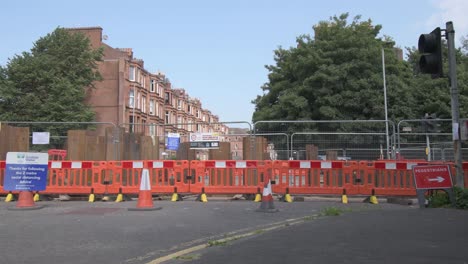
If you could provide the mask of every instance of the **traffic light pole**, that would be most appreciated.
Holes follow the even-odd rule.
[[[461,142],[460,135],[459,110],[459,93],[457,85],[456,59],[455,54],[455,45],[454,41],[455,37],[455,31],[452,22],[446,22],[446,35],[448,46],[449,77],[450,85],[451,102],[453,139],[454,147],[454,158],[456,170],[456,186],[463,188],[464,186],[464,180],[462,164]]]

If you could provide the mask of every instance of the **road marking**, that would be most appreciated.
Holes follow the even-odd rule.
[[[235,231],[227,233],[228,237],[212,241],[210,243],[223,243],[247,237],[263,233],[284,227],[290,226],[306,222],[310,217],[319,216],[315,214],[311,216],[300,217],[302,218],[289,219],[282,221],[270,224],[255,230],[242,234],[235,234],[243,231],[241,230],[237,232]],[[159,264],[173,259],[181,256],[185,255],[210,247],[210,244],[205,242],[205,243],[198,245],[182,250],[173,253],[153,260],[146,264]]]
[[[208,244],[202,244],[200,245],[199,245],[189,248],[170,254],[156,259],[150,262],[147,263],[150,264],[157,264],[162,263],[166,261],[168,261],[180,256],[186,255],[193,252],[204,249],[204,248],[208,247]]]

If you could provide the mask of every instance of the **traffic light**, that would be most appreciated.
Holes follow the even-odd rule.
[[[438,78],[443,76],[442,48],[441,39],[441,29],[438,27],[428,34],[421,34],[419,38],[418,45],[418,49],[421,55],[419,62],[419,68],[422,73],[431,74],[433,78]]]

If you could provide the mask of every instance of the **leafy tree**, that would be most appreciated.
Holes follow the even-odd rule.
[[[93,82],[102,79],[97,69],[97,63],[102,57],[102,49],[92,50],[89,39],[80,33],[72,33],[62,28],[58,28],[35,42],[30,52],[25,52],[10,59],[5,67],[0,67],[0,121],[67,122],[90,122],[94,120],[94,113],[90,107],[85,104],[86,90],[93,88]],[[74,126],[67,126],[68,130]]]
[[[385,67],[387,87],[388,113],[389,119],[397,122],[402,119],[419,119],[426,113],[436,113],[439,118],[450,118],[450,94],[447,78],[433,79],[430,76],[418,73],[416,61],[418,55],[415,48],[408,48],[408,61],[401,60],[395,55],[395,47],[390,37],[378,38],[381,25],[373,25],[371,20],[361,21],[359,15],[348,23],[348,13],[335,16],[314,26],[314,39],[309,34],[297,37],[297,46],[286,49],[280,48],[275,51],[275,65],[265,66],[269,70],[268,81],[262,88],[264,94],[251,101],[256,107],[253,117],[254,122],[262,120],[384,120],[383,83],[381,49],[385,51]],[[461,116],[468,114],[468,86],[467,60],[468,41],[464,39],[464,52],[457,50],[458,74],[460,96]]]
[[[381,29],[381,25],[373,26],[371,20],[361,21],[359,15],[348,24],[348,14],[344,14],[338,17],[334,16],[328,21],[321,22],[314,27],[315,37],[304,35],[297,38],[297,46],[287,50],[280,48],[274,52],[276,65],[266,66],[269,71],[269,81],[262,88],[265,94],[256,98],[253,103],[257,106],[253,116],[253,121],[264,120],[349,120],[358,119],[367,120],[384,119],[384,107],[381,50],[385,49],[387,82],[392,86],[388,96],[389,101],[398,102],[401,107],[389,103],[389,116],[410,116],[412,112],[408,106],[413,99],[408,90],[409,80],[411,76],[410,65],[394,57],[393,47],[386,45],[390,38],[382,39],[376,38]]]

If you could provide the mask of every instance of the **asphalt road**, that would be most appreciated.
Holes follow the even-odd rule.
[[[288,203],[274,202],[280,211],[276,213],[255,213],[260,204],[249,201],[211,201],[207,203],[185,201],[174,203],[167,201],[155,201],[155,205],[163,207],[160,211],[135,212],[126,210],[135,207],[136,201],[122,203],[104,202],[89,203],[85,202],[39,202],[46,207],[33,211],[14,211],[6,210],[15,204],[0,202],[0,263],[127,263],[131,264],[154,263],[169,255],[168,263],[240,263],[267,262],[278,263],[279,259],[286,259],[292,263],[302,263],[316,260],[321,263],[370,263],[377,259],[383,259],[385,254],[392,252],[397,256],[411,255],[412,251],[418,257],[423,249],[431,256],[437,255],[446,256],[444,263],[464,263],[457,260],[466,259],[467,254],[461,248],[467,248],[467,232],[461,223],[467,223],[468,212],[453,210],[421,210],[416,206],[407,206],[387,204],[371,205],[356,202],[346,205],[331,201],[312,201]],[[323,209],[329,207],[344,208],[347,213],[336,217],[316,217]],[[208,244],[212,246],[191,253],[184,258],[180,251]],[[212,243],[226,238],[236,238],[226,243]],[[244,234],[251,234],[243,238],[239,238]]]
[[[389,210],[350,212],[343,215],[313,219],[300,224],[291,226],[275,231],[262,233],[251,237],[230,241],[226,243],[211,246],[206,249],[177,258],[167,263],[197,263],[210,264],[221,263],[225,264],[234,263],[252,264],[265,263],[358,263],[362,264],[381,263],[419,263],[424,264],[433,263],[456,264],[468,264],[468,211],[449,209],[422,209],[410,210],[398,209]]]

